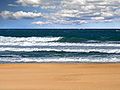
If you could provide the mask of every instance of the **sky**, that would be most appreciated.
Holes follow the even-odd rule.
[[[120,0],[0,0],[0,28],[116,28],[120,29]]]

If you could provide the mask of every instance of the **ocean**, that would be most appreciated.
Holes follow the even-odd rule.
[[[66,62],[83,63],[113,63],[120,62],[120,30],[114,29],[115,30],[103,29],[102,30],[96,29],[98,30],[92,29],[84,29],[81,30],[77,29],[31,29],[1,29],[0,32],[0,63],[44,63],[57,62],[55,63],[63,62],[68,63]]]

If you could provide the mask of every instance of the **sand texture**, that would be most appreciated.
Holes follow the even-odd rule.
[[[0,64],[0,90],[120,90],[120,64]]]

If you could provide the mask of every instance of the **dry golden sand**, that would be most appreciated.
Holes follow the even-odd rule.
[[[120,64],[1,64],[0,67],[0,90],[120,90]]]

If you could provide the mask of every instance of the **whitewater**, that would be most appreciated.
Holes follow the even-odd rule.
[[[119,33],[115,31],[105,31],[106,34],[105,35],[103,31],[85,31],[83,32],[78,30],[74,31],[66,31],[64,30],[60,32],[60,29],[58,32],[54,30],[55,31],[46,31],[40,30],[42,31],[36,31],[40,34],[39,35],[35,35],[35,30],[31,32],[34,33],[34,35],[29,36],[28,37],[26,33],[30,31],[15,31],[17,30],[11,31],[9,30],[6,35],[1,35],[0,38],[0,63],[19,63],[42,62],[68,62],[91,63],[96,62],[100,63],[115,62],[120,62],[120,42],[119,38],[120,34]],[[17,34],[20,33],[26,34],[26,36],[13,36],[8,34],[12,32],[13,32]],[[86,33],[89,33],[90,37],[86,36]],[[92,34],[95,33],[95,32],[100,34]],[[72,32],[73,33],[70,33],[68,32]],[[114,34],[110,34],[113,33],[114,32]],[[69,37],[68,35],[67,37],[68,34],[69,33]],[[7,31],[2,31],[5,32]],[[51,33],[50,35],[48,34]],[[44,35],[43,33],[44,31]]]

